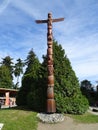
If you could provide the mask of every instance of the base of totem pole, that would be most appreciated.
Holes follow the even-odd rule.
[[[38,113],[37,116],[40,121],[44,123],[53,123],[51,124],[55,123],[59,123],[63,121],[64,121],[65,117],[63,114],[56,113],[50,114],[42,113]]]
[[[56,107],[55,100],[53,99],[47,99],[47,113],[50,113],[51,114],[56,112]]]

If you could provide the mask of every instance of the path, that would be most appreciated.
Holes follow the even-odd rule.
[[[66,116],[64,121],[60,123],[54,124],[48,124],[39,122],[38,126],[38,130],[98,130],[98,123],[94,124],[86,124],[78,123],[74,122],[72,118]]]

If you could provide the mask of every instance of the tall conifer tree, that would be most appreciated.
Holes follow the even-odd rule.
[[[27,67],[25,72],[23,76],[22,83],[22,87],[21,87],[17,97],[17,104],[20,105],[29,105],[31,108],[33,103],[34,104],[35,103],[35,99],[32,99],[32,98],[35,94],[35,97],[39,95],[36,95],[36,91],[38,88],[38,84],[39,80],[38,82],[39,73],[40,63],[33,50],[33,49],[30,51],[29,51],[28,55],[25,61],[25,63]]]
[[[55,93],[56,107],[58,112],[72,113],[76,114],[76,113],[80,114],[84,113],[87,109],[88,107],[88,103],[86,99],[86,98],[83,97],[81,93],[78,79],[76,76],[76,75],[73,69],[72,68],[71,64],[68,58],[65,54],[65,52],[61,45],[57,45],[59,44],[55,41],[53,43],[53,52],[54,64],[54,68],[55,84],[54,89]],[[43,56],[44,60],[43,64],[44,68],[44,70],[48,71],[45,69],[47,66],[47,57],[45,56]],[[47,76],[47,71],[46,73],[46,78]]]

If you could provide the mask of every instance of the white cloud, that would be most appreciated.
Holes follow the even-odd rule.
[[[1,13],[6,9],[10,2],[10,0],[1,0],[0,5],[0,13]]]
[[[11,2],[13,3],[12,4],[19,9],[23,11],[28,15],[33,18],[34,17],[35,18],[39,18],[40,16],[40,12],[41,14],[40,9],[42,6],[40,6],[39,1],[36,5],[36,1],[32,1],[28,2],[30,1],[27,2],[26,0],[21,1],[19,0],[15,0]],[[39,8],[38,9],[38,7],[39,7]]]
[[[97,58],[98,56],[98,20],[97,15],[98,11],[97,6],[98,8],[98,2],[93,0],[70,0],[62,1],[64,0],[59,1],[55,0],[51,2],[50,0],[47,1],[43,0],[42,1],[38,0],[6,0],[0,7],[0,13],[1,11],[0,20],[0,58],[9,55],[17,59],[18,57],[25,59],[30,49],[33,48],[39,59],[42,61],[41,56],[46,53],[47,45],[47,36],[46,38],[47,29],[46,25],[41,24],[39,25],[35,23],[35,19],[47,19],[47,15],[48,11],[53,13],[53,18],[65,17],[65,20],[63,22],[53,23],[53,33],[55,38],[63,47],[70,60],[75,71],[79,79],[83,79],[85,77],[90,78],[88,77],[93,77],[90,79],[94,80],[95,79],[93,78],[98,76],[98,68],[97,70],[98,62]]]
[[[77,75],[80,79],[83,79],[85,77],[86,78],[93,77],[98,75],[98,61],[86,61],[80,64],[78,62],[74,67],[75,70]],[[94,79],[93,78],[93,80],[94,80]]]

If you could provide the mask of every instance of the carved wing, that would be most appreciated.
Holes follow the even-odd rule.
[[[56,19],[53,19],[52,22],[55,22],[64,21],[64,18],[60,18]]]
[[[35,20],[35,22],[39,24],[42,23],[47,23],[47,20]]]

